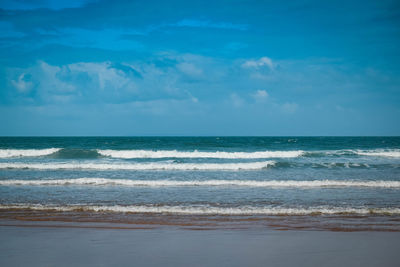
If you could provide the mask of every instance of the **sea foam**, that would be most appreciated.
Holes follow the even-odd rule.
[[[246,159],[269,158],[292,158],[301,156],[304,152],[300,150],[292,151],[267,151],[245,152],[225,152],[219,151],[215,152],[191,151],[163,150],[159,150],[155,151],[151,150],[97,150],[100,155],[116,158],[210,158],[233,159]]]
[[[359,155],[367,156],[384,157],[400,158],[400,150],[396,149],[390,150],[386,150],[378,149],[376,150],[358,150],[355,152]]]
[[[234,170],[258,170],[266,168],[275,164],[275,161],[264,161],[262,162],[238,163],[153,163],[132,163],[130,164],[126,163],[122,164],[110,163],[0,163],[0,169],[42,169],[46,170],[69,169],[84,169],[107,170],[140,170],[138,171],[147,170]]]
[[[30,204],[6,205],[1,204],[0,209],[11,209],[49,211],[57,211],[66,212],[70,211],[85,212],[105,212],[128,213],[154,213],[192,215],[285,215],[289,216],[304,215],[375,215],[400,215],[400,208],[381,208],[359,207],[345,207],[325,206],[309,207],[305,208],[297,207],[279,207],[275,206],[259,207],[252,206],[230,207],[218,207],[206,205],[179,205],[175,206],[163,205],[131,205],[127,206],[117,205],[110,206],[90,205],[70,205],[60,206],[52,205]]]
[[[17,185],[28,186],[65,186],[69,185],[88,186],[115,186],[138,187],[172,187],[177,186],[181,187],[186,186],[233,186],[246,187],[287,188],[324,188],[347,187],[387,188],[400,188],[400,181],[383,181],[385,180],[369,181],[343,180],[270,180],[266,181],[248,180],[194,180],[190,181],[168,180],[142,180],[120,179],[94,178],[77,178],[75,179],[63,179],[41,180],[17,180],[13,179],[9,180],[0,180],[0,186],[13,186]]]
[[[59,151],[61,149],[59,148],[49,148],[47,149],[0,149],[0,158],[22,157],[35,157],[49,155]]]

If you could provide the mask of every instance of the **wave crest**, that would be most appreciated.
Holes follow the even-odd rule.
[[[0,149],[0,158],[4,158],[21,157],[33,157],[44,156],[52,154],[57,152],[61,149],[59,148],[50,148],[46,149]]]
[[[165,150],[159,150],[155,151],[151,150],[97,150],[100,155],[116,158],[126,158],[124,159],[133,158],[209,158],[232,159],[246,159],[269,158],[291,158],[298,157],[303,155],[303,151],[299,150],[295,151],[267,151],[245,152],[225,152],[219,151],[215,152],[189,151]]]
[[[137,205],[123,206],[119,205],[109,206],[70,205],[66,206],[59,206],[35,204],[20,204],[16,205],[0,205],[0,209],[18,209],[22,210],[25,209],[47,211],[57,211],[66,212],[70,211],[87,212],[104,212],[127,213],[150,213],[171,214],[194,215],[285,215],[289,216],[312,215],[344,215],[348,214],[355,215],[400,215],[400,208],[380,208],[358,207],[339,207],[323,206],[303,208],[291,207],[256,207],[252,206],[230,207],[216,207],[207,205],[195,206],[187,206],[149,205]]]
[[[107,170],[136,170],[140,171],[151,170],[230,170],[234,171],[243,170],[258,170],[266,168],[275,164],[275,161],[265,161],[261,162],[239,163],[134,163],[130,164],[94,163],[0,163],[0,169],[41,169],[46,170],[69,169],[84,169]]]
[[[396,149],[390,150],[386,150],[379,149],[375,150],[359,150],[355,152],[359,155],[367,156],[384,157],[400,158],[400,150]]]
[[[235,186],[250,187],[293,188],[321,188],[344,187],[357,187],[380,188],[400,188],[400,181],[386,181],[382,180],[374,181],[338,180],[304,180],[300,181],[294,180],[271,180],[267,181],[247,180],[196,180],[190,181],[168,180],[141,180],[119,179],[95,178],[78,178],[74,179],[64,179],[42,180],[0,180],[0,185],[3,186],[26,185],[31,186],[63,186],[67,185],[92,186],[117,186],[140,187],[162,187],[185,186]]]

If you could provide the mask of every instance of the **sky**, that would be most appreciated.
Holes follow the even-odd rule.
[[[246,135],[250,136],[349,135],[400,135],[400,1],[253,1],[223,0],[203,1],[67,0],[0,0],[0,136],[45,136],[94,135],[98,136],[165,135]]]

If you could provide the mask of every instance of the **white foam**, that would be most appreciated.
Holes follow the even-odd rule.
[[[288,187],[297,188],[321,188],[344,187],[357,187],[380,188],[400,188],[400,181],[386,181],[382,180],[374,181],[337,180],[303,180],[299,181],[293,180],[271,180],[267,181],[245,180],[194,180],[190,181],[168,180],[141,180],[119,179],[95,178],[77,178],[75,179],[63,179],[41,180],[0,180],[0,185],[3,186],[26,185],[31,186],[63,186],[67,185],[92,186],[117,186],[140,187],[160,187],[183,186],[230,186],[253,187],[271,187],[284,188]]]
[[[13,169],[45,169],[49,170],[66,169],[85,169],[108,170],[234,170],[232,171],[241,170],[257,170],[266,168],[276,163],[273,161],[264,161],[262,162],[238,163],[132,163],[130,164],[126,163],[122,164],[104,163],[0,163],[0,169],[12,168]]]
[[[323,206],[303,208],[289,207],[274,207],[270,206],[264,207],[245,206],[239,207],[216,207],[207,205],[195,206],[170,206],[166,205],[162,206],[158,205],[134,205],[126,206],[116,205],[112,206],[80,205],[56,206],[52,205],[30,204],[20,204],[16,205],[0,205],[0,209],[21,209],[59,211],[65,212],[68,211],[76,211],[80,212],[84,211],[91,212],[105,212],[128,213],[157,213],[166,214],[199,215],[290,215],[328,215],[347,214],[366,215],[370,214],[393,215],[400,215],[400,208],[380,208],[358,207],[339,207]]]
[[[221,151],[213,152],[189,151],[165,150],[151,151],[153,150],[97,150],[99,154],[106,156],[117,158],[212,158],[235,159],[246,159],[269,158],[292,158],[301,156],[304,152],[300,150],[294,151],[268,151],[246,152],[219,152]]]
[[[342,162],[332,162],[330,163],[314,163],[313,162],[312,167],[317,168],[322,168],[320,167],[327,168],[335,168],[339,167],[350,168],[362,168],[360,167],[366,168],[370,168],[370,165],[366,163],[360,163]]]
[[[60,148],[49,148],[47,149],[0,149],[0,158],[22,157],[33,157],[49,155],[54,153],[60,150]]]
[[[379,149],[375,150],[357,150],[355,154],[367,156],[384,157],[400,158],[400,150],[398,149],[388,150]]]

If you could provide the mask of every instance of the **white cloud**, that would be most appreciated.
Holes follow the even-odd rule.
[[[29,76],[25,73],[21,73],[23,74],[20,74],[17,80],[12,80],[11,82],[14,87],[20,92],[23,93],[28,92],[32,89],[33,85],[33,83],[32,82],[27,80],[27,76]]]
[[[256,92],[251,95],[257,102],[263,102],[267,99],[269,95],[266,90],[257,90]]]
[[[137,90],[135,84],[130,78],[125,75],[123,71],[116,69],[111,67],[111,63],[107,62],[100,63],[82,63],[70,64],[69,67],[72,72],[77,74],[84,73],[90,77],[93,82],[96,82],[101,90],[119,90],[123,88],[127,90],[133,91]]]
[[[18,97],[27,101],[28,95],[22,93],[34,91],[33,101],[37,103],[64,103],[68,101],[72,103],[89,103],[93,102],[116,103],[122,103],[134,101],[146,101],[160,99],[168,99],[187,100],[193,103],[199,103],[199,99],[195,96],[202,87],[198,86],[198,82],[203,83],[213,77],[214,73],[207,68],[211,63],[208,58],[192,55],[182,55],[174,57],[168,56],[160,56],[147,63],[139,62],[120,63],[110,62],[81,62],[57,66],[41,61],[31,67],[22,69],[13,68],[8,70],[10,86],[14,91],[19,92]],[[163,66],[163,58],[166,63],[171,65]],[[192,77],[196,78],[196,82],[193,82]]]
[[[70,73],[68,66],[60,66],[62,67],[50,65],[45,62],[39,62],[39,67],[32,69],[32,78],[38,80],[39,86],[42,91],[46,91],[50,92],[51,91],[57,94],[71,93],[75,91],[76,87],[71,83],[62,79],[66,75]]]
[[[242,65],[243,68],[253,68],[258,69],[266,66],[267,67],[272,70],[274,69],[274,65],[271,59],[267,57],[261,57],[260,59],[256,60],[251,60],[245,61]]]
[[[24,93],[35,89],[37,100],[48,102],[65,102],[86,96],[88,100],[101,99],[108,101],[121,100],[136,94],[138,91],[135,78],[120,69],[116,68],[109,62],[91,63],[83,62],[57,66],[51,65],[40,60],[37,64],[29,68],[21,70],[14,70],[14,75],[18,75],[18,79],[11,80],[11,84],[16,88],[18,92]]]
[[[76,90],[74,85],[65,81],[61,78],[69,71],[65,66],[63,67],[53,66],[46,63],[46,62],[41,61],[36,65],[26,69],[17,71],[18,78],[11,81],[12,86],[20,93],[26,93],[34,90],[40,95],[44,98],[47,98],[55,95],[70,94]]]
[[[192,63],[184,62],[177,64],[177,68],[182,72],[190,76],[199,76],[203,74],[203,70]]]

